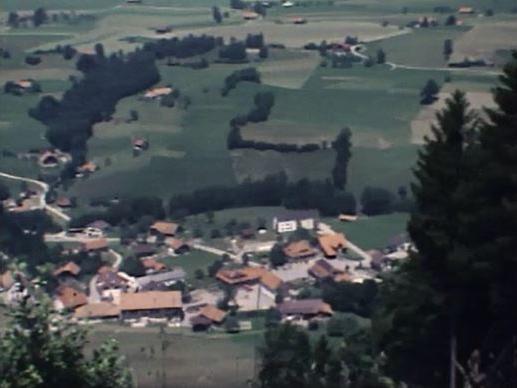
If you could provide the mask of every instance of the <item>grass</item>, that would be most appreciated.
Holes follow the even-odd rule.
[[[341,222],[336,219],[325,219],[324,221],[332,226],[334,230],[342,232],[355,244],[364,249],[383,249],[387,244],[389,239],[406,231],[406,224],[408,220],[408,214],[404,213],[394,213],[391,214],[365,218],[361,218],[357,221],[349,223],[345,223]]]
[[[206,252],[197,250],[192,250],[191,252],[175,257],[169,257],[162,260],[165,264],[171,267],[178,266],[184,269],[187,275],[187,279],[191,280],[195,279],[195,271],[198,269],[202,269],[206,274],[206,270],[209,265],[219,258],[219,256]]]

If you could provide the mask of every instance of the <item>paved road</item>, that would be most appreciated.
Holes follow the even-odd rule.
[[[61,233],[51,234],[45,234],[43,239],[47,242],[85,242],[90,240],[93,239],[85,236],[80,236],[76,235],[74,236],[70,236],[66,235],[66,232],[59,232]],[[120,239],[118,238],[113,237],[105,239],[110,243],[115,243],[120,241]]]
[[[111,254],[115,257],[115,261],[112,267],[118,271],[118,269],[119,269],[123,259],[123,256],[119,253],[112,249],[110,249],[109,252]]]
[[[224,255],[228,255],[232,260],[239,260],[238,255],[232,254],[226,251],[216,248],[205,245],[198,243],[193,243],[192,246],[195,249],[201,250],[207,252],[220,256]]]
[[[50,206],[46,201],[46,195],[49,190],[49,186],[44,182],[39,181],[34,179],[23,177],[0,172],[0,177],[3,177],[9,179],[22,181],[33,184],[39,187],[42,191],[38,191],[39,198],[38,199],[39,204],[36,208],[45,210],[64,221],[69,222],[71,218],[66,214],[62,211],[56,208]]]
[[[88,302],[91,303],[96,303],[101,301],[101,297],[96,286],[97,279],[98,275],[94,275],[91,279],[89,285],[89,291]]]
[[[437,67],[415,66],[399,64],[392,62],[385,62],[386,65],[390,66],[390,70],[401,69],[411,70],[434,71],[461,72],[465,72],[482,74],[495,75],[499,75],[500,72],[483,68],[471,68]],[[362,53],[361,50],[365,47],[362,45],[355,45],[351,47],[351,53],[356,56],[364,60],[369,59],[369,56]]]

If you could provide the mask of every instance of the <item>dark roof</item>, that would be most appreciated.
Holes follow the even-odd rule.
[[[145,287],[152,282],[157,283],[161,283],[169,281],[173,281],[182,280],[186,277],[186,273],[183,269],[179,267],[167,272],[162,272],[150,275],[135,278],[140,287]]]
[[[321,299],[305,299],[301,300],[293,300],[284,302],[278,306],[278,309],[282,315],[294,315],[298,314],[309,315],[315,315],[321,313],[325,313],[330,307]],[[331,309],[329,313],[331,314]]]
[[[276,216],[277,221],[281,222],[283,221],[300,220],[311,219],[309,218],[315,219],[319,217],[319,214],[317,210],[284,210]]]
[[[98,228],[96,229],[104,230],[108,229],[112,227],[109,223],[103,220],[97,220],[92,222],[87,226],[89,227]]]
[[[156,252],[156,248],[152,245],[148,244],[139,244],[132,247],[132,251],[137,255],[151,255],[155,253]]]

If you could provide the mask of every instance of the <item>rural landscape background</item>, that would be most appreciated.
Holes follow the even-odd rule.
[[[108,320],[88,325],[88,352],[108,338],[116,338],[136,383],[142,387],[248,387],[258,377],[265,331],[271,325],[273,308],[288,299],[321,298],[332,305],[337,336],[328,323],[308,329],[311,345],[328,333],[330,349],[341,349],[347,331],[371,330],[375,302],[369,291],[391,275],[397,252],[407,258],[409,239],[405,229],[416,202],[411,190],[419,154],[450,94],[460,88],[479,121],[487,118],[484,108],[496,108],[492,92],[517,46],[517,1],[509,0],[312,0],[248,2],[236,0],[3,0],[0,6],[0,174],[0,194],[5,214],[17,214],[18,222],[7,217],[0,224],[0,274],[17,272],[45,279],[51,299],[62,282],[55,270],[71,260],[83,270],[77,279],[88,298],[103,265],[136,276],[143,268],[135,245],[151,246],[150,255],[169,269],[182,268],[182,293],[207,294],[208,301],[250,326],[239,331],[223,326],[199,334],[189,328],[157,324],[131,325]],[[353,245],[330,260],[340,271],[353,277],[353,285],[326,289],[303,269],[304,277],[287,274],[295,270],[285,249],[291,242],[308,241],[317,259],[330,259],[321,240],[321,228],[344,236]],[[232,310],[232,302],[239,297],[239,291],[228,291],[217,274],[250,265],[266,267],[289,288],[281,292],[275,289],[269,306]],[[106,243],[93,264],[74,250],[92,237],[72,234],[101,219],[113,227],[102,235]],[[320,229],[283,234],[276,223],[287,210],[316,210]],[[170,235],[159,230],[158,239],[170,237],[188,243],[188,253],[163,244],[144,238],[161,219],[180,227]],[[0,306],[0,331],[7,327],[8,302]],[[368,267],[379,254],[379,267]],[[8,296],[8,291],[0,277],[1,292]],[[358,293],[342,299],[338,292]],[[354,363],[370,362],[353,358]]]

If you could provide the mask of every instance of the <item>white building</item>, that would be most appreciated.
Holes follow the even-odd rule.
[[[274,217],[273,222],[273,228],[276,232],[280,233],[284,233],[296,231],[299,228],[310,230],[314,230],[317,226],[318,212],[315,210],[295,210],[291,211],[287,211],[279,216]]]

